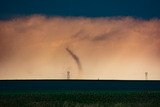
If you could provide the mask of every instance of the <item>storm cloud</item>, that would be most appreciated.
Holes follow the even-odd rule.
[[[123,79],[144,79],[144,72],[149,72],[149,78],[154,79],[160,79],[160,21],[159,19],[152,19],[148,20],[138,19],[130,17],[105,17],[97,18],[75,17],[49,17],[38,15],[32,15],[34,16],[18,17],[13,19],[5,20],[0,20],[0,79],[12,79],[23,78],[27,79],[34,78],[56,78],[60,79],[65,78],[65,68],[69,68],[72,72],[72,78],[76,78],[78,74],[78,69],[74,66],[74,61],[70,60],[66,54],[66,46],[68,46],[76,52],[83,62],[83,78]]]

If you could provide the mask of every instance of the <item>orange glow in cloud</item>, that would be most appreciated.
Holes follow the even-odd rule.
[[[139,80],[144,79],[144,73],[148,71],[148,78],[160,80],[160,28],[160,20],[158,19],[145,20],[139,19],[135,19],[131,17],[99,18],[69,17],[48,17],[37,15],[34,16],[22,17],[5,21],[0,21],[0,79],[66,79],[66,72],[69,70],[71,73],[71,79],[128,79]],[[67,53],[66,48],[69,47],[74,53],[80,59],[83,70],[79,71],[75,62],[73,58]]]

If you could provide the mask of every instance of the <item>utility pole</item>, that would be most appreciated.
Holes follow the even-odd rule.
[[[148,72],[145,72],[145,80],[148,80]]]
[[[67,78],[69,81],[70,77],[70,71],[67,71]]]

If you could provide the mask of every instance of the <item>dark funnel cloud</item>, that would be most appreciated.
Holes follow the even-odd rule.
[[[70,54],[77,64],[79,71],[83,70],[82,69],[81,63],[79,57],[72,52],[69,48],[66,48],[66,51]]]

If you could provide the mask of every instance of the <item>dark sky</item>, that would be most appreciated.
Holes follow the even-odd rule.
[[[35,14],[40,14],[48,16],[75,16],[94,17],[103,17],[122,16],[131,16],[146,19],[155,18],[159,18],[160,16],[160,0],[1,0],[0,3],[0,19],[7,19],[13,17],[19,16],[23,16]]]

